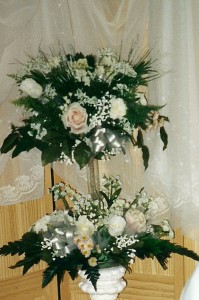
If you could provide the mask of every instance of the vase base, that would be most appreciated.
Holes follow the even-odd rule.
[[[119,267],[115,267],[104,269],[100,269],[100,277],[97,282],[97,292],[94,288],[91,282],[86,278],[85,273],[84,271],[80,271],[79,274],[82,279],[81,280],[79,284],[79,286],[82,290],[83,291],[90,294],[90,299],[93,300],[113,300],[117,299],[118,294],[126,287],[126,283],[124,279],[122,278],[125,274],[125,270],[126,269],[121,266],[117,266]]]
[[[101,295],[95,295],[97,294],[94,295],[90,295],[90,299],[93,300],[116,300],[118,295],[119,294],[109,295],[103,295],[105,294]]]

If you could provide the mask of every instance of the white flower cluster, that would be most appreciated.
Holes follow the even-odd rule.
[[[57,94],[55,88],[53,88],[51,84],[47,84],[45,88],[44,93],[47,97],[53,99]]]
[[[87,235],[85,235],[81,234],[81,235],[75,237],[74,240],[74,241],[78,248],[85,257],[88,258],[91,254],[92,249],[93,251],[94,245],[93,240]]]
[[[48,230],[48,224],[51,218],[51,216],[50,215],[46,215],[39,220],[33,225],[32,230],[37,233],[42,232],[40,231],[45,232]]]
[[[102,189],[105,193],[106,191],[110,192],[111,189],[118,190],[116,189],[121,188],[122,184],[121,179],[120,181],[120,176],[108,176],[104,175],[101,180],[102,188]]]
[[[50,221],[53,223],[53,222],[57,223],[55,222],[60,223],[66,223],[67,218],[68,220],[68,215],[67,211],[57,210],[56,210],[50,215],[51,217]]]
[[[160,197],[156,197],[148,196],[146,192],[144,190],[140,190],[142,191],[136,195],[136,199],[135,203],[137,208],[144,212],[145,216],[146,219],[152,221],[156,219],[158,215],[162,214],[168,210],[169,209],[167,201],[164,198]]]
[[[59,158],[59,160],[61,163],[65,163],[65,165],[72,165],[73,161],[72,159],[67,156],[64,152],[61,152],[61,154]]]
[[[52,249],[53,245],[52,241],[46,238],[44,238],[43,241],[42,243],[41,241],[42,249],[48,249],[48,250]]]
[[[137,74],[131,65],[128,64],[130,63],[127,63],[123,61],[124,62],[117,62],[119,63],[115,64],[114,69],[115,67],[115,72],[119,73],[133,77],[136,77]]]
[[[54,196],[54,201],[58,201],[57,200],[65,197],[66,195],[72,200],[79,197],[79,194],[73,189],[68,185],[67,185],[62,182],[55,184],[50,190],[49,188],[49,192],[53,192]]]
[[[121,74],[133,77],[136,77],[137,74],[134,69],[128,62],[122,61],[118,61],[118,60],[114,52],[109,48],[105,48],[103,49],[99,49],[98,52],[98,64],[97,75],[110,82],[111,82],[114,76],[118,74]]]
[[[45,74],[49,73],[52,69],[58,67],[60,64],[63,58],[60,56],[49,56],[48,58],[40,55],[36,57],[29,60],[24,67],[20,69],[17,75],[17,78],[20,79],[24,77],[24,75],[28,75],[26,74],[32,75],[31,71],[33,70],[37,70]]]
[[[126,234],[125,235],[116,237],[116,241],[115,242],[118,248],[122,250],[124,248],[126,248],[136,243],[137,241],[138,243],[138,239],[136,238],[137,237],[132,235],[130,236]]]
[[[36,137],[38,140],[42,140],[42,139],[47,133],[47,132],[46,128],[42,127],[42,125],[38,123],[32,123],[31,126],[32,131],[30,131],[27,133],[31,136],[33,136],[33,131],[36,131]]]
[[[93,106],[96,108],[96,113],[94,114],[90,114],[89,117],[89,130],[97,126],[101,126],[103,121],[104,123],[110,116],[110,101],[106,97],[102,97],[101,101],[95,102]]]

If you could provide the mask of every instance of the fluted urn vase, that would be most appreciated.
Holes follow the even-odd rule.
[[[126,271],[124,267],[120,266],[119,266],[114,267],[101,269],[99,270],[100,274],[100,277],[97,282],[97,290],[95,290],[91,282],[87,279],[84,271],[79,271],[79,275],[81,279],[79,286],[81,290],[90,295],[90,299],[93,300],[113,300],[117,299],[119,293],[124,289],[126,285],[126,281],[123,278],[125,271]]]

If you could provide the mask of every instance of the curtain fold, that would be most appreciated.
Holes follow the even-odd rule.
[[[199,39],[197,29],[199,25],[198,15],[199,7],[197,1],[176,0],[174,1],[157,1],[153,0],[150,2],[149,45],[156,48],[157,52],[162,54],[159,60],[159,65],[163,72],[169,72],[157,81],[151,83],[149,90],[150,99],[156,98],[158,103],[162,105],[166,104],[163,110],[165,114],[169,116],[170,122],[167,127],[169,138],[169,145],[165,153],[162,153],[161,147],[155,137],[150,141],[154,146],[152,154],[151,166],[144,175],[147,186],[162,194],[169,199],[173,212],[173,219],[174,225],[182,228],[184,233],[195,239],[199,237],[198,231],[199,223],[198,215],[199,207],[199,172],[198,168],[199,160],[199,156],[198,152],[199,142],[198,128],[199,124],[199,92],[198,88],[199,72],[198,55]]]

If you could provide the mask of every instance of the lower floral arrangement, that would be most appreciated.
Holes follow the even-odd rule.
[[[23,235],[21,239],[4,245],[0,249],[0,255],[23,255],[22,259],[10,268],[23,267],[23,274],[27,273],[30,268],[41,261],[45,261],[48,265],[43,274],[43,288],[57,275],[59,284],[63,278],[64,273],[68,272],[73,281],[79,274],[83,279],[80,283],[82,290],[91,294],[91,299],[116,299],[118,294],[125,286],[125,282],[121,279],[126,271],[130,271],[130,265],[137,259],[156,258],[162,267],[166,269],[168,260],[173,252],[199,261],[199,256],[194,252],[172,242],[174,232],[167,218],[157,222],[156,217],[160,212],[165,203],[163,198],[150,196],[142,189],[133,198],[125,199],[121,196],[122,192],[122,186],[119,177],[103,177],[102,187],[95,198],[88,194],[82,195],[69,186],[61,182],[55,185],[49,190],[54,196],[54,201],[61,199],[64,204],[65,210],[56,210],[52,213],[46,215],[32,225],[28,232]],[[108,296],[104,290],[105,281],[109,291]],[[110,289],[110,286],[116,286],[115,290]]]

